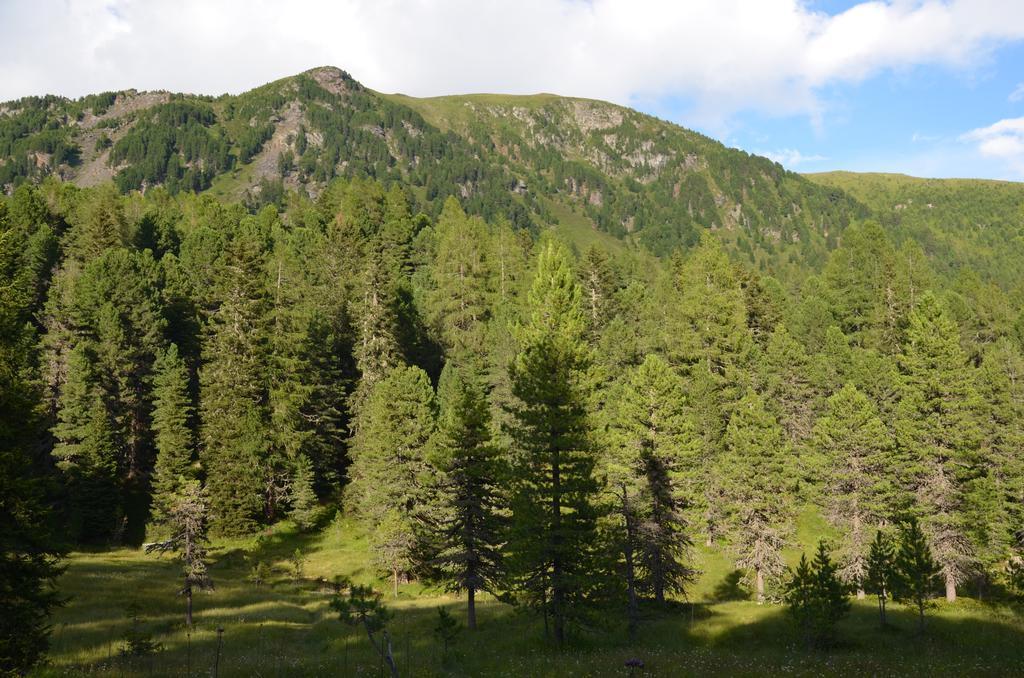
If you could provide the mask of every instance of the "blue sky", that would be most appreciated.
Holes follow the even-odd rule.
[[[1024,96],[1011,96],[1024,81],[1024,0],[516,0],[193,0],[0,0],[0,101],[46,92],[74,97],[93,92],[131,88],[207,93],[238,92],[318,65],[339,65],[372,89],[422,96],[475,92],[532,93],[540,91],[607,100],[631,106],[696,129],[736,147],[766,155],[797,171],[848,170],[901,172],[923,176],[962,176],[1024,180]]]
[[[807,172],[834,170],[898,172],[928,177],[976,177],[1024,180],[1024,173],[1017,159],[983,154],[965,134],[1003,120],[1024,117],[1024,42],[1007,42],[975,62],[962,66],[928,64],[897,70],[886,70],[858,83],[837,83],[820,91],[825,107],[820,120],[804,114],[778,116],[758,111],[743,111],[717,122],[696,121],[695,127],[727,144],[776,159],[793,169]],[[662,118],[687,121],[693,102],[669,100],[645,107]],[[849,8],[854,2],[814,2],[831,13]]]

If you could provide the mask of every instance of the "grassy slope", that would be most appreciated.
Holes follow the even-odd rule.
[[[618,623],[580,635],[563,653],[542,642],[542,622],[489,600],[482,603],[480,632],[471,639],[464,632],[446,662],[431,634],[438,605],[450,606],[461,619],[462,608],[458,598],[414,584],[403,586],[397,600],[387,599],[396,614],[390,626],[401,675],[424,676],[459,675],[517,676],[626,675],[622,662],[634,656],[645,660],[647,675],[758,675],[788,673],[818,675],[859,673],[871,675],[1009,675],[1024,665],[1024,619],[1020,612],[963,599],[954,606],[941,603],[931,613],[927,636],[917,637],[911,612],[898,607],[894,614],[896,629],[879,631],[873,601],[859,602],[841,628],[844,645],[829,653],[806,652],[798,643],[781,607],[732,599],[730,559],[717,549],[695,548],[695,562],[703,572],[691,593],[695,606],[679,605],[671,615],[649,613],[639,639],[632,644]],[[182,600],[174,594],[178,567],[170,560],[127,549],[74,555],[60,585],[71,601],[54,619],[52,662],[40,675],[185,675],[190,663],[192,672],[208,674],[216,658],[216,627],[225,628],[219,674],[223,676],[280,675],[376,675],[379,667],[362,631],[341,626],[329,609],[330,593],[316,581],[343,573],[361,582],[374,582],[365,545],[357,526],[341,520],[315,535],[299,535],[284,524],[260,538],[218,542],[212,550],[216,591],[196,596],[197,628],[189,639],[181,623]],[[148,628],[164,648],[156,657],[129,661],[118,658],[119,641],[128,626],[123,606],[133,599],[142,605]],[[814,512],[806,512],[798,523],[798,539],[808,545],[825,527]],[[246,579],[256,561],[272,563],[275,575],[270,584],[258,588]],[[288,573],[288,559],[298,547],[306,557],[303,580],[295,582]],[[786,555],[791,562],[797,555],[796,548]]]

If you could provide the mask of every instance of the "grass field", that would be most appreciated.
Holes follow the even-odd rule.
[[[569,647],[561,651],[544,642],[542,622],[491,600],[483,602],[478,633],[463,631],[446,659],[432,633],[438,606],[447,606],[461,619],[463,610],[458,598],[415,584],[402,586],[398,598],[384,598],[396,614],[390,625],[397,662],[402,676],[601,676],[630,675],[623,662],[633,657],[643,660],[645,668],[633,674],[654,676],[835,675],[905,676],[1024,675],[1024,611],[1003,604],[984,604],[965,598],[952,605],[941,602],[930,612],[926,634],[916,634],[913,613],[895,605],[892,630],[880,631],[874,601],[859,601],[840,629],[841,646],[827,652],[804,650],[780,605],[759,606],[741,598],[728,557],[716,550],[699,548],[694,556],[703,573],[691,592],[692,604],[679,603],[668,611],[646,611],[639,638],[632,643],[619,620],[575,634]],[[127,549],[72,554],[60,587],[70,601],[55,615],[50,663],[36,675],[165,676],[212,675],[217,658],[217,627],[223,628],[218,676],[377,676],[380,666],[361,630],[343,626],[329,608],[330,588],[317,581],[341,574],[387,589],[368,567],[365,541],[352,521],[337,520],[315,535],[298,534],[286,524],[253,539],[216,542],[211,552],[216,591],[196,595],[196,627],[190,636],[183,625],[183,599],[176,595],[179,565],[170,559]],[[163,647],[153,656],[129,661],[118,656],[129,623],[124,610],[131,601],[141,606],[144,626]],[[272,581],[259,587],[248,580],[253,564],[262,561],[274,567]],[[823,527],[811,512],[801,518],[798,538],[805,542]],[[299,548],[305,561],[301,580],[293,577],[289,560]]]

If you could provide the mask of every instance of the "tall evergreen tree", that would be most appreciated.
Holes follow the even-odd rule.
[[[170,509],[186,479],[191,476],[195,445],[193,429],[193,407],[190,394],[188,370],[179,355],[176,344],[171,344],[166,352],[158,358],[154,383],[154,408],[152,418],[157,453],[152,480],[152,514],[156,523],[166,523]]]
[[[987,348],[977,373],[978,391],[984,405],[981,426],[981,456],[980,473],[972,479],[968,490],[969,524],[972,537],[979,549],[979,555],[984,565],[991,569],[999,562],[1005,560],[1014,548],[1024,543],[1024,456],[1021,452],[1024,447],[1024,357],[1008,339],[998,339]]]
[[[269,302],[264,276],[265,234],[254,219],[245,219],[239,224],[225,248],[216,290],[217,304],[210,314],[200,373],[201,403],[201,462],[207,478],[212,530],[225,534],[242,534],[251,531],[261,522],[274,514],[278,489],[268,464],[271,438],[268,428],[268,330],[267,325]]]
[[[476,376],[455,368],[450,362],[443,370],[438,390],[439,410],[438,428],[431,443],[431,461],[439,476],[436,487],[438,507],[435,518],[430,521],[431,537],[436,554],[432,560],[449,590],[467,592],[467,627],[472,630],[476,628],[475,594],[482,591],[497,592],[503,581],[504,564],[502,551],[506,530],[506,519],[501,488],[506,477],[497,449],[492,440],[489,406]]]
[[[975,467],[979,442],[978,419],[978,401],[971,373],[960,345],[958,330],[935,295],[925,294],[910,317],[906,345],[900,360],[903,377],[902,395],[897,414],[897,438],[906,461],[905,478],[932,551],[943,572],[948,600],[956,600],[956,587],[971,573],[976,555],[965,520],[967,488]]]
[[[599,544],[597,535],[595,501],[600,486],[594,474],[595,460],[591,423],[587,415],[589,352],[584,342],[586,325],[581,296],[565,247],[549,242],[540,253],[537,270],[528,298],[528,317],[521,331],[521,350],[510,368],[513,396],[511,434],[514,446],[513,521],[509,550],[511,567],[525,602],[551,619],[555,640],[560,644],[565,641],[567,624],[581,614],[594,594]]]
[[[374,386],[359,416],[357,431],[350,448],[352,462],[349,471],[348,497],[371,531],[371,543],[380,560],[390,569],[396,586],[399,578],[409,574],[414,557],[416,525],[423,513],[433,508],[429,503],[431,482],[434,472],[428,461],[428,446],[435,429],[435,397],[427,374],[417,367],[402,366],[394,368]]]
[[[59,559],[63,553],[56,541],[50,489],[38,470],[38,456],[45,431],[38,377],[32,353],[35,336],[28,322],[38,297],[32,292],[35,276],[26,272],[25,241],[7,223],[5,202],[0,198],[0,499],[0,616],[0,674],[23,675],[39,662],[48,647],[49,614],[60,602],[54,583],[61,571]]]
[[[656,601],[664,603],[667,593],[683,593],[694,572],[687,559],[692,535],[685,515],[689,497],[697,492],[700,479],[697,464],[700,443],[685,407],[686,398],[683,382],[660,357],[649,355],[610,401],[611,444],[605,452],[609,491],[616,497],[617,511],[623,521],[627,568],[636,560],[635,586],[639,592],[653,595]]]
[[[879,529],[871,543],[865,564],[865,573],[863,585],[866,592],[877,596],[880,619],[880,624],[883,628],[887,625],[886,608],[888,600],[892,599],[894,591],[899,585],[896,564],[896,555],[890,538]]]
[[[58,420],[52,430],[56,442],[52,451],[67,483],[71,534],[76,538],[88,542],[98,542],[112,538],[122,524],[123,514],[120,487],[117,481],[117,471],[119,452],[107,409],[97,386],[92,366],[94,361],[83,344],[71,351],[68,364],[66,381],[62,390],[58,413]]]
[[[925,619],[924,614],[942,572],[942,567],[934,558],[928,544],[929,540],[915,519],[912,517],[900,527],[900,540],[895,562],[897,574],[897,586],[893,589],[899,600],[908,601],[917,608],[920,632],[924,631]]]
[[[723,509],[721,497],[715,495],[716,484],[711,475],[718,466],[717,459],[722,450],[723,435],[733,407],[743,394],[744,385],[749,384],[749,362],[754,346],[747,324],[747,312],[743,292],[721,244],[710,234],[704,234],[699,247],[680,266],[677,281],[678,305],[661,328],[670,335],[664,342],[670,362],[683,368],[691,381],[690,391],[694,394],[696,424],[704,442],[700,467],[706,470],[708,475],[702,484],[707,492],[703,500],[708,543],[720,532]]]
[[[879,418],[872,402],[852,385],[848,385],[828,399],[825,412],[814,427],[814,444],[824,457],[823,496],[827,514],[843,536],[843,546],[840,553],[840,574],[846,583],[858,587],[858,597],[863,597],[863,584],[867,576],[868,532],[886,518],[893,507],[894,480],[890,468],[894,447],[890,434]]]
[[[147,552],[156,551],[174,551],[179,553],[182,562],[183,586],[180,593],[186,598],[186,609],[185,622],[190,629],[193,624],[193,589],[207,590],[214,586],[208,571],[206,543],[209,506],[205,491],[199,480],[184,480],[173,497],[168,508],[166,519],[168,525],[171,529],[171,537],[166,540],[145,545]]]
[[[779,576],[783,572],[782,550],[791,531],[794,511],[790,494],[790,452],[780,426],[767,410],[763,398],[750,389],[735,407],[725,437],[725,447],[716,479],[727,511],[727,523],[730,539],[737,556],[737,566],[753,571],[758,604],[765,602],[765,578]]]
[[[491,297],[490,283],[489,236],[486,225],[479,217],[467,217],[455,198],[449,196],[436,226],[437,249],[432,268],[433,284],[430,301],[432,319],[442,339],[448,359],[465,365],[482,355],[486,336],[486,323],[490,315]]]

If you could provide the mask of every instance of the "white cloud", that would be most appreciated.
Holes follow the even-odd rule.
[[[475,91],[531,92],[546,91],[605,99],[623,103],[674,97],[694,102],[689,122],[713,126],[740,110],[818,118],[824,109],[819,93],[826,85],[863,80],[886,70],[936,64],[965,69],[984,61],[1000,44],[1024,38],[1024,4],[1018,0],[902,0],[863,2],[834,17],[815,11],[803,0],[405,0],[3,0],[0,4],[0,100],[46,91],[75,96],[89,92],[130,87],[214,93],[235,92],[320,64],[338,65],[372,88],[423,96]]]
[[[1020,83],[1011,93],[1008,97],[1009,102],[1018,102],[1024,99],[1024,83]]]
[[[761,155],[786,167],[791,169],[803,164],[819,162],[828,159],[823,156],[814,154],[812,155],[805,155],[800,150],[786,148],[773,151],[756,151],[756,155]]]
[[[1003,161],[1015,172],[1019,174],[1024,174],[1024,117],[1004,119],[986,127],[975,129],[964,134],[959,138],[963,141],[975,144],[977,151],[983,156]]]

